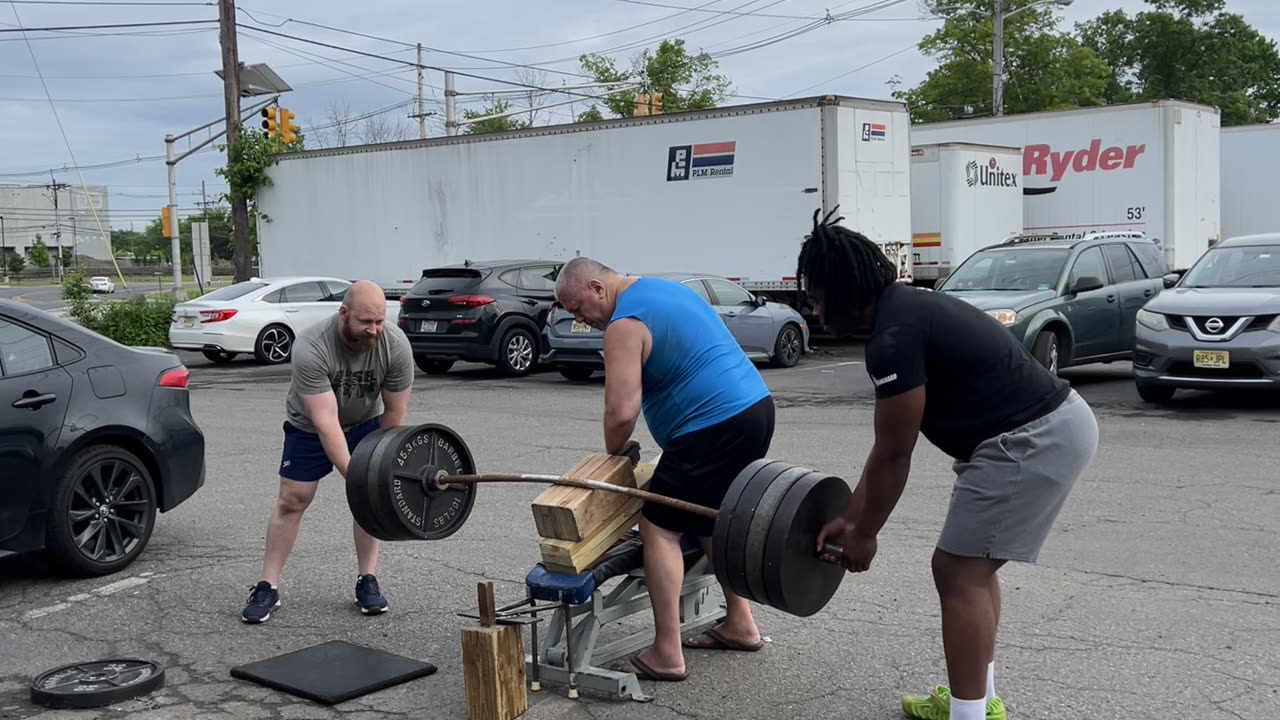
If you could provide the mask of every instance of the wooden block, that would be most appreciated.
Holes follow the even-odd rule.
[[[461,645],[467,715],[468,720],[512,720],[524,714],[528,708],[522,636],[519,625],[465,626],[461,632]]]
[[[544,566],[550,571],[571,574],[577,574],[587,569],[611,547],[617,540],[638,523],[643,501],[637,498],[626,498],[627,502],[609,519],[586,539],[577,542],[555,539],[545,539],[539,545]]]
[[[541,493],[532,503],[532,510],[538,534],[542,537],[577,542],[589,537],[615,514],[631,498],[622,494],[574,487],[552,486]],[[639,464],[633,469],[628,458],[600,453],[587,456],[561,477],[569,479],[585,479],[633,488],[645,488],[658,460]]]

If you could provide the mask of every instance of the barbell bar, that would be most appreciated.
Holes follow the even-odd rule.
[[[449,537],[462,528],[473,509],[478,485],[490,483],[528,483],[574,487],[623,494],[714,520],[711,555],[717,578],[737,595],[803,617],[820,611],[837,590],[846,572],[840,563],[842,547],[826,542],[820,552],[815,550],[819,529],[846,506],[851,490],[841,478],[768,458],[750,463],[734,480],[719,510],[644,490],[592,480],[533,473],[477,473],[473,455],[459,434],[445,425],[430,423],[373,431],[357,445],[349,464],[346,482],[347,501],[358,524],[373,537],[386,541],[437,540]]]

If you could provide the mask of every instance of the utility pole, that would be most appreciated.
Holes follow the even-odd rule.
[[[424,75],[422,49],[421,43],[417,43],[417,118],[419,126],[419,135],[420,139],[426,139],[424,100]]]
[[[0,215],[0,280],[7,284],[9,281],[8,272],[9,264],[7,254],[7,243],[5,233],[5,219],[3,215]]]
[[[55,236],[57,243],[57,252],[54,265],[57,273],[57,278],[62,279],[63,275],[63,264],[60,221],[58,196],[59,190],[67,188],[66,184],[57,182],[52,170],[50,172],[51,180],[51,184],[45,187],[53,192],[52,200],[55,214]]]
[[[456,114],[456,108],[455,99],[456,93],[454,89],[454,74],[446,70],[444,74],[445,82],[445,94],[446,116],[445,126],[447,135],[452,136],[456,135],[458,124]]]
[[[239,67],[234,0],[218,0],[224,86],[226,133],[228,145],[228,159],[235,155],[238,142],[238,129],[240,122],[240,102]],[[248,237],[248,217],[247,198],[239,196],[232,187],[231,201],[233,232],[234,282],[242,282],[250,278],[250,263]]]
[[[994,0],[993,17],[993,49],[992,64],[993,86],[993,116],[1000,116],[1004,115],[1003,106],[1004,41],[1004,0]]]

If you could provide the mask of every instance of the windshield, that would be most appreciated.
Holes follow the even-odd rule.
[[[207,301],[222,302],[232,300],[268,286],[267,283],[247,281],[212,291],[196,299],[200,301]]]
[[[1187,273],[1180,287],[1197,288],[1232,287],[1240,288],[1255,287],[1280,287],[1280,245],[1248,246],[1212,249]]]
[[[946,291],[1027,291],[1050,290],[1054,288],[1060,276],[1068,251],[1064,248],[1042,248],[1038,249],[1021,248],[980,251],[968,259],[955,271],[951,274],[940,289]]]

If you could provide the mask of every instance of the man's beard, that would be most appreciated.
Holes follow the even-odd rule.
[[[376,336],[370,336],[353,333],[346,323],[340,323],[340,333],[344,342],[352,349],[359,352],[367,352],[372,350],[377,339]]]

